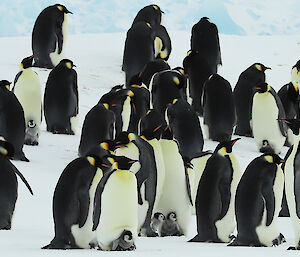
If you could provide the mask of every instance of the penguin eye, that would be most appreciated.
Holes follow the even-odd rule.
[[[159,216],[159,220],[163,221],[164,219],[164,215],[160,214]]]

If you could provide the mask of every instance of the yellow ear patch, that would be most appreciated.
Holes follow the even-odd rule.
[[[173,104],[175,104],[178,100],[179,99],[174,99],[172,103]]]
[[[96,163],[95,158],[88,156],[87,159],[92,166],[95,166],[95,161]]]
[[[189,56],[190,55],[192,51],[190,50],[187,52],[187,56]]]
[[[180,82],[178,78],[179,77],[173,77],[173,79],[174,83],[178,86],[180,83]]]
[[[10,90],[10,85],[6,85],[5,87],[9,90]]]
[[[105,103],[103,105],[108,111],[109,109],[109,104]]]
[[[109,150],[109,146],[107,142],[104,142],[100,144],[101,147],[106,150]]]
[[[57,6],[57,8],[61,11],[63,11],[63,7],[61,6]]]
[[[128,136],[129,141],[132,141],[136,139],[135,135],[133,134],[135,133],[129,133]]]
[[[153,7],[155,10],[159,10],[159,7],[157,5],[153,5]]]
[[[262,71],[262,66],[260,64],[256,64],[255,66],[257,70]]]
[[[147,141],[147,140],[145,136],[141,136],[142,139],[146,141]]]
[[[109,157],[106,159],[112,164],[116,163],[115,162],[115,160],[113,158]]]
[[[8,153],[8,152],[5,148],[1,147],[0,148],[0,153],[4,155],[5,157]]]
[[[150,110],[148,110],[146,114],[147,115],[152,111]]]
[[[67,62],[66,65],[67,68],[72,69],[72,66],[71,62]]]
[[[130,90],[129,90],[127,95],[130,97],[133,97],[134,95],[134,93]]]
[[[113,169],[118,169],[118,163],[116,162],[115,161],[112,165]]]
[[[150,23],[146,23],[149,28],[152,28]]]
[[[267,91],[270,91],[271,88],[268,84],[267,87]]]
[[[268,155],[264,157],[266,161],[270,163],[274,163],[273,157],[269,155]]]
[[[218,149],[219,154],[223,156],[228,155],[226,147],[222,147],[219,151]]]

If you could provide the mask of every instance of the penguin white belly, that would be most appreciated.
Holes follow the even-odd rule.
[[[256,231],[259,241],[263,244],[267,246],[272,246],[273,244],[273,240],[277,238],[280,234],[280,233],[277,226],[277,222],[280,210],[281,210],[281,206],[283,193],[284,183],[284,175],[282,169],[278,166],[276,173],[276,179],[275,177],[273,188],[275,200],[275,209],[273,219],[270,225],[266,227],[267,215],[266,205],[264,203],[264,209],[262,221],[260,225],[256,228]]]
[[[72,226],[71,229],[72,234],[74,237],[76,244],[81,248],[87,249],[90,248],[90,242],[91,242],[95,239],[96,235],[95,231],[92,231],[93,223],[93,210],[94,198],[97,187],[103,175],[102,171],[98,168],[94,177],[91,185],[89,191],[89,198],[90,198],[88,214],[87,219],[83,227],[79,228],[78,224]]]
[[[101,213],[98,227],[97,227],[96,231],[98,243],[102,250],[110,250],[110,244],[119,237],[124,230],[128,230],[132,232],[133,238],[137,238],[138,214],[137,206],[138,201],[137,196],[137,182],[134,174],[129,171],[124,171],[116,170],[109,178],[105,185],[101,198]]]
[[[64,13],[64,20],[62,24],[62,29],[63,41],[62,50],[60,54],[58,52],[58,42],[56,42],[56,48],[54,52],[50,53],[50,56],[49,54],[52,64],[55,66],[57,66],[62,59],[64,59],[65,55],[65,49],[67,37],[68,31],[68,18],[67,14]]]
[[[160,140],[163,156],[165,167],[165,178],[163,186],[162,194],[158,203],[157,207],[157,211],[163,213],[166,217],[169,212],[175,212],[177,217],[178,224],[182,231],[184,235],[187,235],[191,216],[191,205],[188,194],[185,173],[185,167],[176,142],[171,140]]]
[[[34,120],[38,127],[40,127],[41,121],[41,85],[40,80],[38,76],[31,68],[28,68],[23,71],[16,84],[14,88],[14,93],[23,107],[25,119],[26,126],[29,120]]]
[[[122,111],[121,115],[123,124],[122,129],[122,131],[127,131],[129,126],[130,119],[131,113],[131,99],[128,95],[126,99],[124,102]]]
[[[294,144],[293,149],[290,155],[286,161],[285,166],[284,172],[285,178],[285,189],[288,207],[292,223],[294,229],[295,237],[295,243],[297,246],[300,239],[300,220],[297,215],[296,205],[294,182],[294,161],[297,150],[299,144],[299,140],[300,139],[296,138],[294,140]]]
[[[236,225],[235,218],[235,198],[237,187],[242,175],[240,167],[238,162],[234,154],[230,152],[229,157],[231,161],[233,169],[233,176],[230,189],[231,195],[230,203],[229,206],[228,210],[226,214],[222,219],[217,221],[215,225],[216,225],[217,230],[218,238],[224,242],[230,242],[230,237],[231,235],[234,231]]]
[[[252,116],[253,128],[253,132],[254,138],[258,148],[261,148],[263,140],[267,140],[276,153],[280,153],[281,149],[283,146],[285,141],[285,137],[281,133],[278,122],[278,108],[276,102],[274,98],[270,93],[267,92],[263,94],[255,93],[253,100]]]
[[[163,191],[163,187],[165,178],[165,168],[163,155],[162,148],[160,142],[156,139],[153,139],[148,141],[148,143],[152,146],[154,153],[157,171],[157,178],[156,193],[154,206],[153,211],[154,214],[157,210],[157,208],[156,207]]]

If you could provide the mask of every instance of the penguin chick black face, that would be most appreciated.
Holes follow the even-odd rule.
[[[270,90],[270,86],[266,83],[260,83],[262,84],[258,84],[255,88],[255,91],[259,93],[264,93]]]
[[[65,59],[61,60],[59,64],[60,66],[64,66],[68,68],[68,69],[72,69],[72,68],[77,66],[75,65],[74,65],[72,61],[68,59]]]
[[[59,11],[64,13],[68,14],[70,14],[68,13],[73,14],[72,12],[67,9],[64,5],[58,4],[53,5],[56,6]]]
[[[292,131],[294,135],[299,135],[300,133],[300,119],[280,119],[280,121],[284,122]]]
[[[153,216],[154,218],[160,221],[164,221],[165,220],[165,216],[161,213],[160,212],[156,212]]]
[[[138,160],[133,160],[124,156],[114,156],[113,158],[117,164],[118,168],[118,169],[123,170],[129,170],[134,163],[138,162]]]
[[[230,154],[232,152],[232,148],[235,143],[242,138],[237,138],[235,139],[234,139],[230,141],[226,141],[220,142],[217,146],[215,150],[215,153],[219,153],[219,154],[224,156]]]
[[[177,221],[177,217],[175,212],[171,212],[167,215],[167,219],[171,220],[172,221]]]
[[[0,87],[4,87],[8,89],[9,91],[10,89],[10,84],[12,83],[6,80],[1,80],[0,83]]]
[[[22,60],[21,65],[21,69],[25,69],[31,67],[32,67],[33,57],[34,57],[33,55],[28,57],[27,57]]]
[[[256,69],[263,72],[268,69],[272,69],[268,67],[267,67],[260,63],[255,63],[254,65]]]
[[[267,162],[272,163],[279,165],[285,162],[284,160],[280,158],[277,154],[265,154],[263,155],[262,155]]]

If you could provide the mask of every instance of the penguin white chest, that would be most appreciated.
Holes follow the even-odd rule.
[[[122,130],[123,131],[127,131],[129,126],[130,119],[131,113],[131,98],[128,96],[124,102],[123,105],[122,113],[121,114],[123,123]]]

